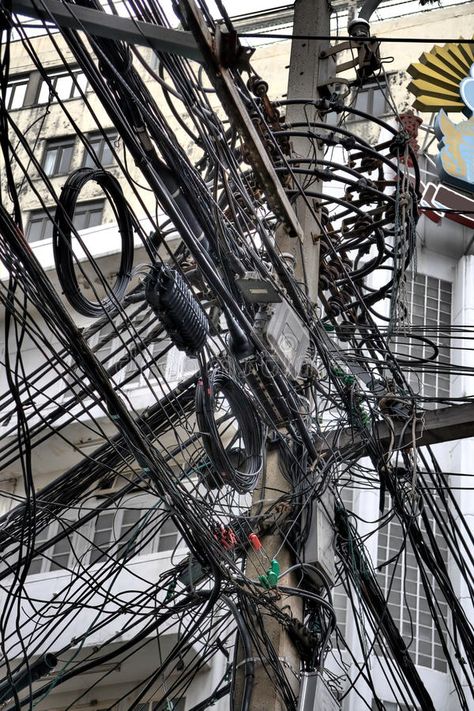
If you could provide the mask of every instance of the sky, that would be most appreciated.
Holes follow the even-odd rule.
[[[286,1],[282,0],[222,0],[225,7],[230,16],[233,16],[261,11],[279,7],[284,5],[291,4],[291,0]],[[170,19],[176,17],[171,9],[172,4],[170,0],[159,0],[159,4],[165,9]],[[216,7],[215,3],[211,0],[207,0],[207,5],[214,17],[220,18],[221,14]]]

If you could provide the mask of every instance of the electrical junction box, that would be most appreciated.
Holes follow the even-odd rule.
[[[303,550],[303,561],[313,566],[318,571],[309,570],[305,571],[317,587],[325,585],[334,586],[335,570],[334,527],[331,518],[334,514],[334,495],[328,489],[319,500],[313,502],[311,518],[309,524],[309,532]]]
[[[266,322],[263,332],[264,337],[273,354],[289,376],[296,379],[299,375],[310,344],[309,332],[295,312],[285,301],[268,308],[270,316]]]
[[[324,681],[319,672],[302,673],[301,680],[298,707],[297,711],[340,711],[341,706]]]
[[[244,277],[234,280],[248,303],[278,303],[282,301],[281,297],[270,282],[263,280],[257,272],[246,272]]]

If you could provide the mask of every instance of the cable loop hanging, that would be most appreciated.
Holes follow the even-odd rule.
[[[131,215],[119,181],[107,170],[83,167],[75,171],[68,177],[60,195],[53,225],[53,254],[58,277],[66,299],[77,312],[85,316],[96,318],[114,310],[125,294],[130,278],[133,265],[134,247]],[[81,291],[74,266],[79,260],[74,254],[72,239],[78,233],[74,227],[74,217],[79,195],[89,181],[95,181],[102,189],[114,210],[121,239],[121,257],[115,284],[108,290],[110,294],[100,301],[90,301]]]
[[[196,417],[204,447],[218,477],[240,493],[250,492],[256,487],[263,465],[264,434],[254,405],[245,390],[228,374],[216,367],[199,382],[196,391]],[[216,419],[217,409],[227,409],[234,418],[237,424],[236,435],[227,446],[222,440]],[[219,408],[218,399],[222,395],[227,402],[227,408]],[[242,443],[241,447],[232,446],[236,439]]]

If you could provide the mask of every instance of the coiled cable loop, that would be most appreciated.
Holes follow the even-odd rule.
[[[263,465],[264,434],[255,407],[245,390],[228,374],[218,368],[215,368],[198,383],[196,393],[196,417],[204,447],[217,475],[222,481],[241,493],[251,492],[257,484]],[[235,449],[233,440],[226,446],[222,441],[215,415],[218,409],[227,413],[235,419],[237,426],[235,439],[239,440],[240,447]],[[219,395],[224,397],[228,405],[219,407]]]
[[[77,312],[88,317],[97,317],[113,310],[124,296],[128,285],[133,264],[133,236],[131,216],[119,182],[112,174],[102,169],[82,168],[73,172],[66,181],[59,198],[53,229],[53,253],[58,277],[66,299]],[[115,283],[105,298],[98,302],[91,301],[81,292],[74,267],[75,260],[72,245],[72,237],[74,233],[73,223],[76,206],[81,190],[90,181],[95,181],[103,190],[114,211],[121,240],[121,259]]]

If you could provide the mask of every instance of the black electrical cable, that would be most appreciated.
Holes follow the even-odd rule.
[[[204,372],[196,390],[196,416],[204,447],[211,461],[218,480],[231,486],[241,493],[252,491],[256,486],[262,470],[263,460],[264,434],[254,406],[245,390],[228,374],[217,367],[212,367],[209,372]],[[231,445],[224,445],[215,420],[215,410],[220,398],[225,398],[228,404],[220,407],[229,408],[229,417],[234,417],[237,425],[237,436],[242,440],[243,448],[235,448]]]
[[[119,182],[110,172],[102,169],[80,168],[69,176],[61,191],[53,225],[53,251],[57,273],[65,295],[69,302],[78,313],[91,317],[102,316],[105,312],[114,310],[117,303],[123,299],[130,280],[133,263],[133,236],[131,216]],[[85,297],[79,286],[74,266],[74,252],[72,240],[74,232],[74,212],[81,191],[90,180],[96,182],[105,193],[115,213],[122,246],[120,263],[117,273],[117,277],[109,295],[98,303],[91,301]]]

